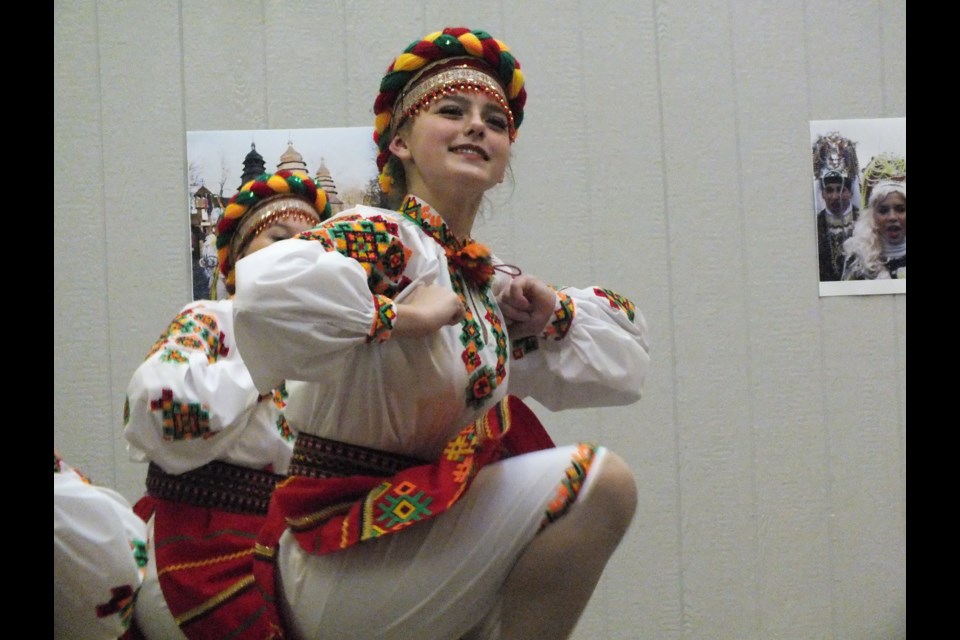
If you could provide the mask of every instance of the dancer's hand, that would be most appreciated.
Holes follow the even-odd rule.
[[[421,337],[434,333],[445,326],[455,324],[461,321],[466,313],[459,296],[446,286],[431,284],[416,287],[408,294],[403,303],[397,303],[397,316],[392,335],[402,337]]]
[[[512,279],[497,296],[497,300],[507,321],[510,340],[541,334],[552,317],[556,302],[556,295],[553,289],[535,277],[527,275],[522,275]]]

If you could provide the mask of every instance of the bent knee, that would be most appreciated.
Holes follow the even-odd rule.
[[[600,518],[610,529],[624,531],[629,526],[637,506],[638,492],[635,476],[627,463],[618,455],[608,450],[605,450],[598,466],[592,470],[593,476],[590,480],[590,486],[583,498],[585,505],[589,504],[590,511],[596,510]]]

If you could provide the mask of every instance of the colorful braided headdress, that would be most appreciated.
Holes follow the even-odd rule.
[[[232,294],[235,289],[235,259],[251,240],[281,219],[294,218],[318,223],[330,217],[331,211],[326,192],[308,176],[288,171],[279,171],[275,174],[265,173],[243,185],[240,190],[230,199],[217,225],[217,247],[220,271],[228,292]]]
[[[501,103],[508,116],[510,140],[514,140],[522,120],[526,96],[523,74],[518,63],[505,44],[483,31],[458,27],[443,29],[412,43],[390,64],[383,79],[374,106],[375,119],[374,140],[379,150],[377,161],[382,192],[389,193],[393,182],[388,161],[392,155],[389,148],[392,137],[403,121],[440,96],[464,90],[482,92]]]

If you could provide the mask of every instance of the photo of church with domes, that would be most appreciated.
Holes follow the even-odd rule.
[[[215,292],[217,276],[216,225],[225,206],[242,185],[264,173],[287,170],[311,177],[327,193],[333,215],[358,204],[381,206],[383,196],[379,188],[375,161],[376,151],[370,127],[326,129],[234,131],[206,131],[188,132],[187,144],[190,236],[194,299],[217,297]]]

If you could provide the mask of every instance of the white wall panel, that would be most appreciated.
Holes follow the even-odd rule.
[[[829,637],[831,633],[828,518],[825,500],[828,480],[824,460],[826,442],[821,413],[822,386],[819,377],[809,374],[820,366],[816,335],[808,329],[818,307],[817,268],[810,187],[809,130],[807,118],[802,6],[788,0],[780,2],[731,2],[739,148],[737,162],[739,189],[749,341],[747,364],[749,374],[755,509],[757,626],[759,638]]]
[[[111,486],[116,484],[115,449],[122,448],[111,425],[118,415],[112,401],[109,359],[109,318],[106,286],[107,272],[104,205],[104,192],[97,12],[96,2],[73,3],[61,2],[54,6],[54,163],[55,167],[54,216],[54,446],[67,461],[83,470],[94,480]]]
[[[694,13],[679,3],[657,3],[670,251],[672,317],[677,363],[675,388],[679,434],[681,541],[681,577],[686,638],[757,638],[758,607],[756,589],[757,572],[753,454],[749,380],[750,371],[744,262],[746,248],[740,235],[744,213],[739,204],[736,95],[733,83],[732,17],[725,2],[702,3]]]
[[[111,398],[111,432],[117,445],[118,474],[117,485],[125,494],[140,494],[146,466],[130,464],[121,436],[123,403],[128,380],[155,340],[190,297],[189,225],[185,212],[186,190],[184,118],[183,113],[180,15],[176,4],[141,1],[102,4],[98,12],[104,161],[105,229],[110,342]]]

